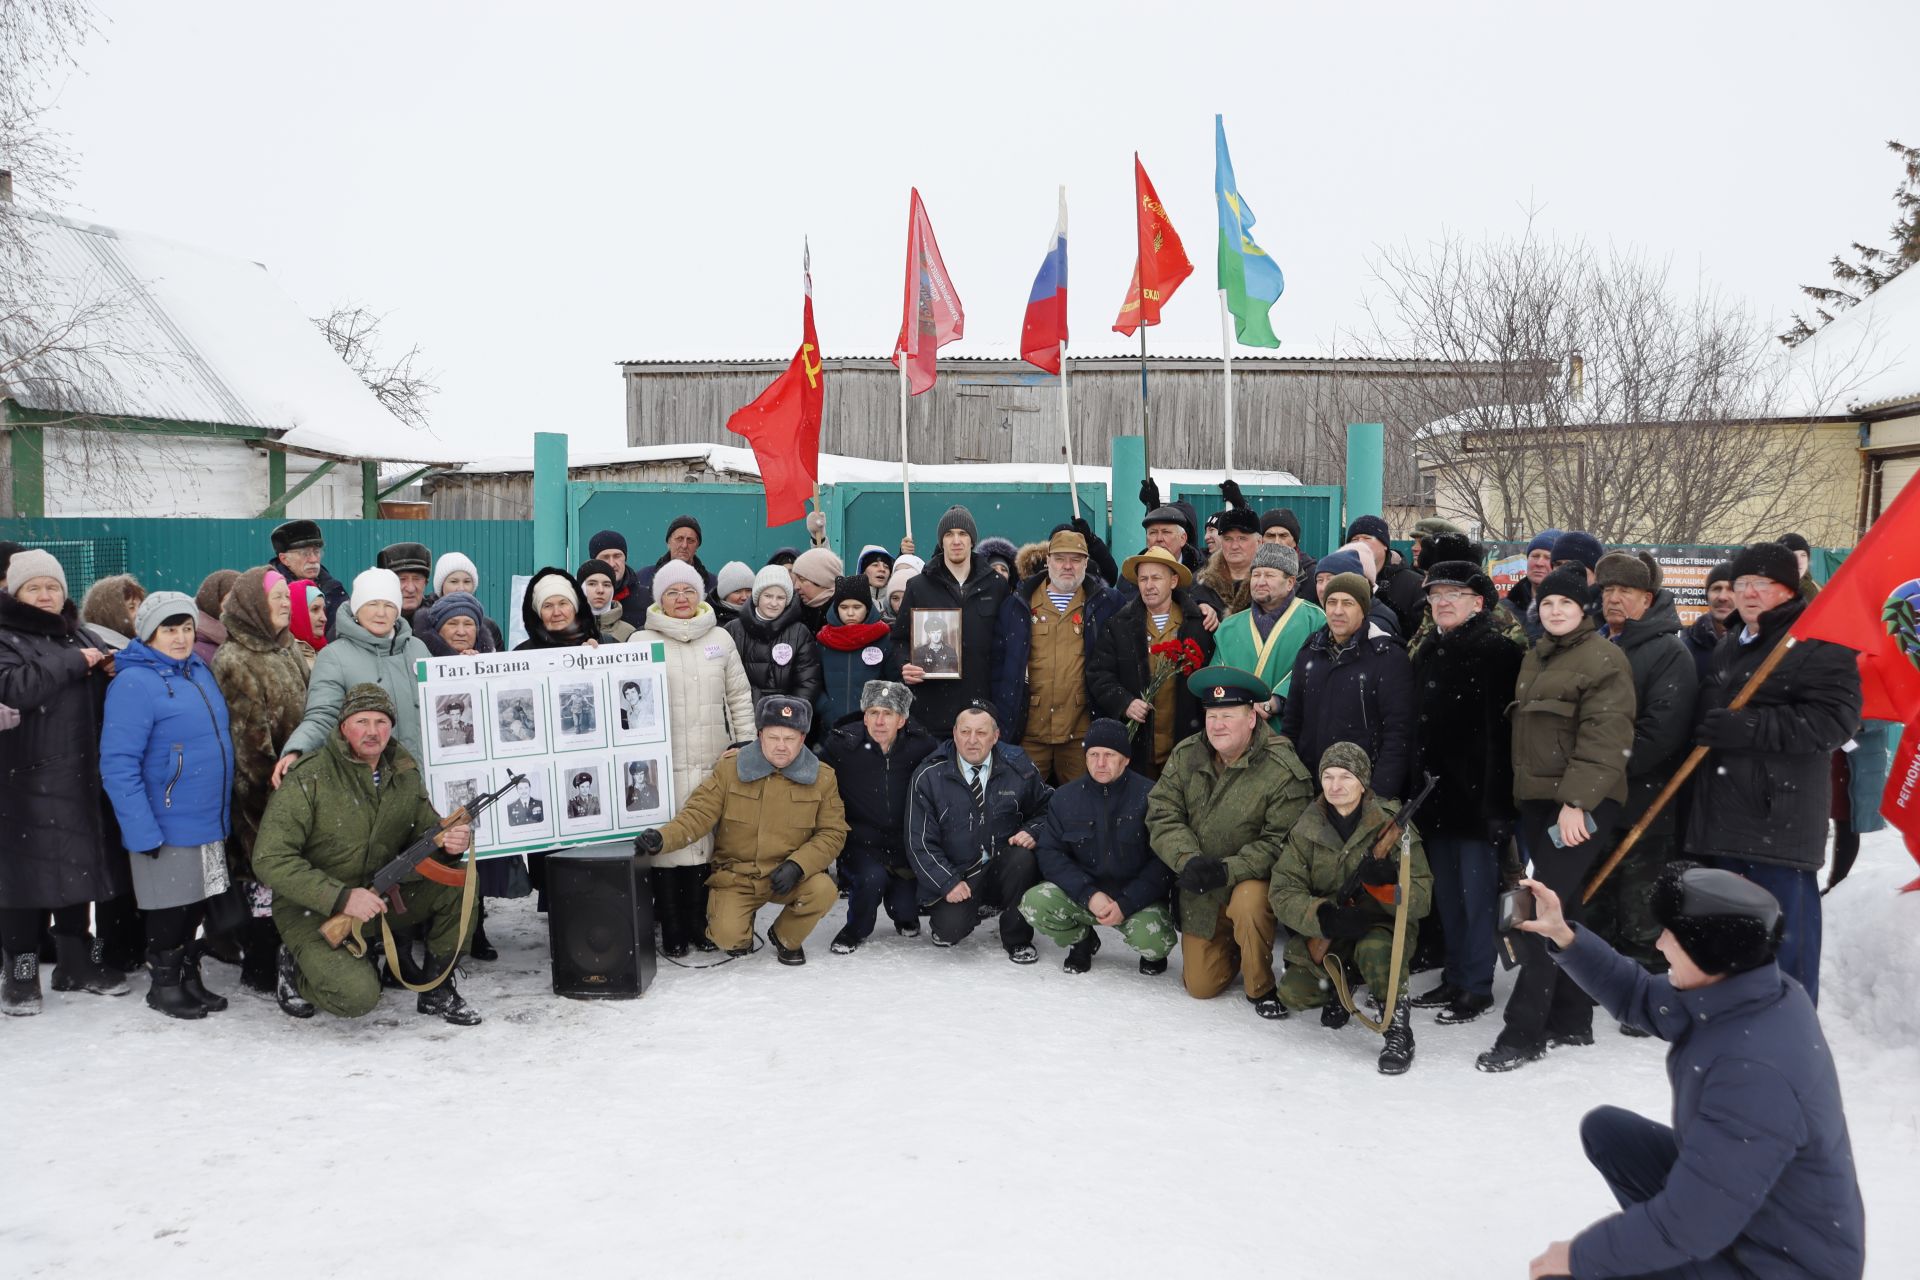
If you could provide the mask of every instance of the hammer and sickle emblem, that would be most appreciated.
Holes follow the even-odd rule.
[[[804,370],[809,381],[810,388],[817,388],[819,384],[818,376],[824,367],[820,361],[811,359],[811,355],[816,349],[813,343],[804,343],[802,354]]]

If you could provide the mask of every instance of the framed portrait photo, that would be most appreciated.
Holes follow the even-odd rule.
[[[555,675],[549,681],[554,752],[607,746],[608,733],[604,703],[604,681],[595,676]]]
[[[518,846],[554,840],[557,831],[549,768],[543,761],[519,766],[495,766],[496,773],[493,786],[505,785],[510,775],[523,775],[523,779],[494,806],[499,842],[504,845]]]
[[[431,797],[437,812],[444,817],[464,805],[468,805],[493,789],[490,769],[482,764],[476,765],[439,767],[434,770],[431,779]],[[474,846],[477,854],[495,843],[494,820],[497,804],[472,822]]]
[[[562,836],[604,833],[613,830],[617,797],[608,793],[607,758],[601,756],[561,758],[554,763],[555,780],[558,785],[558,829]]]
[[[492,755],[497,758],[543,755],[548,751],[545,717],[546,713],[544,681],[522,679],[497,681],[488,688],[492,735]]]
[[[909,664],[921,667],[927,679],[959,679],[962,674],[960,645],[962,612],[958,609],[916,609],[911,614]]]
[[[488,758],[488,747],[482,711],[484,692],[478,684],[435,687],[427,699],[426,745],[430,763],[437,765],[482,761]]]
[[[637,829],[658,825],[670,819],[673,809],[672,771],[664,752],[620,752],[615,758],[619,796],[617,823],[621,829]]]
[[[617,747],[662,742],[666,739],[665,717],[662,711],[665,694],[665,669],[652,666],[638,670],[618,672],[611,677],[613,705],[610,717],[613,740]]]

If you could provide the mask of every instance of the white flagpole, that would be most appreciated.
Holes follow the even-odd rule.
[[[1234,332],[1227,291],[1222,288],[1219,292],[1223,343],[1224,464],[1224,478],[1231,478],[1234,468],[1234,423],[1231,372],[1231,360]]]
[[[1073,457],[1071,434],[1067,344],[1063,341],[1061,345],[1061,362],[1060,385],[1061,415],[1066,464],[1073,518],[1078,518],[1080,513]]]
[[[900,415],[903,516],[905,524],[905,537],[912,538],[910,486],[908,466],[908,417],[909,399],[908,354],[904,348],[899,352],[900,382]]]

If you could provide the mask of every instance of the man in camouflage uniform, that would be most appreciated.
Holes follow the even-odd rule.
[[[415,759],[391,736],[397,711],[382,687],[368,683],[352,686],[342,704],[339,726],[323,748],[300,757],[268,803],[253,850],[253,872],[274,893],[273,918],[281,936],[279,1001],[288,1015],[307,1019],[319,1008],[340,1017],[361,1017],[377,1006],[382,988],[373,946],[363,959],[330,945],[320,932],[325,919],[341,911],[367,926],[388,909],[388,903],[365,887],[384,864],[440,825]],[[426,930],[429,977],[447,970],[468,943],[472,921],[461,916],[462,889],[424,879],[416,872],[398,885],[406,922]],[[444,983],[418,997],[417,1010],[457,1025],[474,1025],[482,1019],[458,994],[450,971]],[[447,828],[442,847],[451,855],[465,854],[471,843],[470,826]]]

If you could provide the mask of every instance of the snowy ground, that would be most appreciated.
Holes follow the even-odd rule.
[[[703,974],[668,967],[641,1001],[597,1004],[556,999],[548,987],[544,922],[522,901],[492,916],[501,962],[473,967],[463,986],[488,1020],[470,1031],[422,1019],[392,994],[369,1020],[293,1022],[257,997],[199,1024],[173,1023],[127,999],[49,994],[44,1016],[0,1024],[7,1097],[0,1160],[11,1175],[0,1218],[0,1276],[334,1275],[346,1271],[418,1276],[732,1276],[1052,1274],[1521,1277],[1532,1254],[1613,1207],[1577,1148],[1577,1118],[1602,1100],[1666,1117],[1660,1044],[1617,1036],[1601,1014],[1598,1042],[1505,1077],[1472,1070],[1496,1025],[1444,1028],[1417,1014],[1418,1060],[1406,1078],[1376,1075],[1377,1039],[1357,1026],[1331,1034],[1309,1019],[1261,1023],[1236,990],[1205,1004],[1181,994],[1176,972],[1149,980],[1111,936],[1090,976],[1066,976],[1050,943],[1031,969],[1007,964],[989,926],[954,953],[882,934],[853,958],[826,952],[839,911],[813,936],[805,969],[782,970],[766,952]],[[1879,836],[1826,908],[1825,1024],[1840,1065],[1869,1220],[1869,1276],[1910,1276],[1920,1248],[1920,895],[1893,895],[1916,869],[1894,840]],[[213,965],[212,986],[234,990],[234,971]]]

